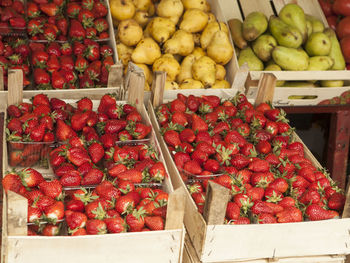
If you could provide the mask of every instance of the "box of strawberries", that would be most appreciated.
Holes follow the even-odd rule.
[[[350,219],[342,216],[346,198],[344,193],[320,165],[290,126],[283,110],[273,108],[269,103],[262,103],[254,107],[243,94],[222,99],[214,95],[203,95],[199,96],[178,94],[176,98],[159,104],[156,109],[149,104],[150,117],[165,157],[175,187],[187,188],[187,203],[184,222],[193,245],[202,262],[218,262],[264,258],[309,256],[350,253],[348,230]]]
[[[25,167],[8,170],[15,160],[5,158],[2,184],[5,191],[3,213],[3,244],[7,244],[2,250],[4,262],[69,262],[74,258],[88,262],[95,262],[99,260],[106,262],[121,260],[121,262],[179,262],[182,254],[184,231],[182,223],[184,200],[182,190],[174,192],[160,148],[144,106],[132,98],[124,102],[118,101],[114,95],[98,91],[78,100],[71,98],[61,99],[41,94],[36,95],[29,101],[8,107],[8,122],[18,123],[6,127],[12,135],[42,142],[48,135],[56,144],[50,147],[46,155],[49,165],[47,170],[23,164],[29,157],[19,152],[16,156],[23,159],[18,164]],[[32,252],[33,245],[40,254],[40,259]],[[27,123],[34,119],[37,125],[33,127]]]

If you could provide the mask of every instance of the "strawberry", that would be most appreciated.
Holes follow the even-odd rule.
[[[226,210],[226,216],[228,219],[229,220],[237,220],[240,216],[240,208],[236,203],[232,202],[228,202]]]
[[[193,160],[191,160],[189,161],[184,164],[184,168],[183,169],[191,174],[197,175],[201,174],[202,170],[201,166],[200,165],[197,161]]]
[[[259,159],[257,159],[253,161],[248,165],[248,169],[254,172],[268,172],[270,167],[269,163],[267,161]]]
[[[39,185],[40,183],[44,181],[42,174],[35,170],[31,168],[24,168],[26,169],[21,170],[19,174],[19,175],[21,178],[23,185],[25,185],[27,187],[34,187]]]
[[[284,208],[290,207],[294,207],[296,203],[295,199],[294,199],[291,197],[287,197],[289,196],[282,198],[282,200],[278,202],[278,205],[282,206]]]
[[[46,224],[42,231],[43,236],[58,236],[60,232],[61,227],[59,226],[61,225]]]
[[[102,159],[104,155],[104,151],[103,147],[100,143],[94,142],[89,146],[88,151],[91,158],[92,162],[96,164],[97,163]]]
[[[78,212],[72,212],[69,216],[66,216],[66,222],[70,232],[70,230],[74,230],[78,228],[84,228],[87,222],[87,217],[84,213]],[[67,213],[65,214],[67,215]]]
[[[39,222],[39,221],[42,217],[42,211],[41,213],[40,209],[34,207],[28,206],[28,210],[27,214],[28,212],[27,222],[34,223]]]
[[[124,220],[124,219],[119,216],[116,217],[103,219],[105,220],[103,221],[106,223],[107,229],[109,233],[122,233],[127,231],[127,226]]]
[[[3,179],[2,180],[2,185],[5,191],[7,192],[9,190],[18,193],[22,187],[22,184],[21,179],[18,174],[11,172],[13,173],[7,173]]]
[[[162,217],[160,216],[146,216],[144,219],[145,224],[149,229],[153,231],[160,230],[164,230],[164,221]]]
[[[277,223],[276,217],[271,214],[267,213],[262,213],[258,215],[257,219],[257,223],[260,224],[268,224]]]
[[[105,222],[101,220],[97,219],[88,219],[86,223],[86,233],[89,235],[106,234],[107,232],[107,226]]]
[[[180,138],[179,133],[173,130],[168,130],[163,134],[165,142],[169,145],[171,145],[175,147],[179,145],[181,142]]]
[[[305,211],[306,216],[312,221],[324,220],[338,218],[339,216],[338,212],[337,212],[333,210],[327,210],[316,204],[312,204],[308,206]]]
[[[50,16],[56,16],[59,11],[59,7],[56,4],[52,3],[46,3],[44,4],[40,4],[39,6],[41,11],[47,15]]]
[[[101,183],[102,180],[104,175],[103,172],[98,169],[94,168],[92,168],[83,178],[81,182],[81,185],[95,185]]]
[[[84,148],[78,147],[72,147],[67,150],[67,157],[70,162],[77,166],[80,166],[86,162],[90,162],[91,160],[87,152]]]
[[[208,129],[208,125],[202,118],[201,119],[198,115],[194,114],[192,116],[192,130],[199,132],[202,131],[207,131]]]
[[[128,225],[131,232],[134,232],[141,231],[145,224],[144,215],[145,212],[142,208],[138,210],[134,209],[131,213],[126,216],[126,222]]]
[[[73,137],[75,137],[78,135],[72,130],[73,129],[61,120],[59,120],[57,121],[56,132],[56,138],[60,141],[65,141]]]
[[[46,181],[42,182],[39,184],[39,188],[45,195],[53,198],[60,199],[62,196],[62,186],[58,180],[54,180],[52,181]]]
[[[244,167],[248,166],[249,162],[249,161],[244,155],[240,154],[236,154],[232,156],[230,161],[233,166],[239,170],[243,169]]]
[[[63,202],[59,201],[56,201],[53,205],[46,207],[44,210],[45,215],[50,222],[54,222],[55,223],[59,220],[63,219],[64,215],[64,206]]]
[[[42,211],[44,211],[46,208],[55,204],[55,200],[53,198],[46,196],[42,195],[44,196],[39,196],[33,203],[33,207],[37,207],[38,208]]]
[[[273,214],[273,210],[269,205],[268,207],[267,202],[262,201],[258,200],[254,202],[254,204],[251,209],[251,212],[256,215],[263,213]]]
[[[303,218],[302,212],[297,208],[295,207],[287,207],[282,211],[276,214],[278,224],[279,223],[284,223],[301,222]]]
[[[328,203],[328,207],[333,210],[340,211],[344,208],[345,200],[345,196],[343,194],[339,193],[335,193],[329,198]]]
[[[81,40],[85,38],[86,34],[86,32],[83,26],[78,20],[72,19],[70,22],[69,37],[73,39],[74,40]]]
[[[164,165],[162,162],[157,162],[149,169],[150,177],[151,175],[151,180],[160,182],[164,180],[167,175],[166,172]]]
[[[270,143],[266,141],[259,141],[257,145],[256,146],[257,151],[262,154],[266,154],[270,153],[272,148]]]
[[[85,207],[84,203],[80,200],[77,200],[73,199],[69,201],[66,204],[66,209],[69,210],[73,211],[74,212],[81,212],[83,213],[85,209]]]
[[[274,181],[269,184],[269,187],[278,191],[281,193],[285,193],[288,189],[289,186],[287,181],[283,178],[276,178]]]
[[[123,180],[128,181],[135,183],[141,183],[143,178],[142,174],[143,173],[135,169],[132,169],[125,171],[116,175],[119,180]]]

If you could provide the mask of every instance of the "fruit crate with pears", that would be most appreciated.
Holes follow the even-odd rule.
[[[233,65],[235,77],[239,77],[241,73],[239,70],[244,61],[244,54],[251,51],[256,60],[250,72],[251,81],[246,85],[248,98],[254,98],[258,81],[261,79],[261,75],[265,72],[273,73],[277,78],[277,86],[273,100],[274,105],[284,106],[291,105],[315,105],[327,99],[331,99],[335,96],[339,96],[344,92],[350,89],[349,74],[345,69],[345,63],[341,56],[340,47],[335,52],[332,47],[331,51],[325,61],[329,61],[329,65],[317,62],[323,51],[315,51],[305,45],[303,47],[314,56],[312,63],[308,68],[308,62],[305,58],[306,52],[301,52],[304,57],[303,66],[291,60],[286,62],[284,58],[298,57],[285,52],[286,56],[282,59],[283,54],[286,50],[285,46],[300,45],[302,35],[298,32],[296,33],[298,42],[285,44],[281,38],[279,42],[264,35],[253,42],[248,43],[243,37],[243,33],[239,34],[241,30],[243,21],[253,12],[260,12],[264,14],[268,21],[271,16],[275,16],[274,21],[279,27],[280,17],[284,17],[282,21],[286,21],[286,12],[277,18],[280,12],[287,4],[292,3],[299,5],[307,16],[308,24],[318,33],[322,32],[324,28],[328,27],[327,21],[317,0],[299,0],[295,1],[285,0],[265,0],[261,1],[253,0],[219,0],[218,4],[223,12],[226,19],[231,26],[231,30],[236,33],[232,34],[235,45],[235,53],[233,56]],[[331,47],[338,46],[338,41],[333,33],[327,28],[325,32],[331,41]],[[239,49],[247,47],[248,44],[252,49],[246,49],[243,54]],[[264,47],[264,43],[270,43],[272,47],[268,48]],[[270,57],[280,58],[277,64]],[[254,39],[257,35],[252,35],[250,39]],[[278,44],[283,47],[275,49]],[[255,52],[259,53],[259,57],[255,56]],[[286,26],[287,21],[281,25]],[[331,60],[329,56],[333,59],[333,67]],[[279,35],[275,31],[273,35]],[[295,69],[294,65],[299,65]],[[262,71],[265,67],[267,71]]]
[[[188,92],[206,88],[209,93],[213,89],[229,89],[233,87],[234,75],[234,62],[232,58],[233,52],[232,43],[229,30],[219,5],[214,0],[202,1],[186,1],[182,0],[172,1],[164,0],[155,5],[149,1],[135,3],[127,2],[123,7],[120,0],[112,0],[110,3],[112,14],[117,25],[116,32],[118,56],[125,66],[131,61],[144,70],[146,78],[145,90],[150,91],[152,87],[152,72],[159,71],[167,71],[167,78],[165,82],[165,93],[175,94],[178,89]],[[135,17],[122,16],[122,7],[128,10],[132,14],[131,10],[136,9]],[[209,45],[215,33],[222,39],[215,42],[218,46]],[[147,16],[143,24],[138,20],[142,14]],[[193,16],[199,18],[194,20]],[[174,15],[169,14],[170,10]],[[140,40],[143,35],[144,39]]]
[[[343,214],[341,219],[314,221],[315,219],[311,213],[307,212],[309,222],[290,221],[286,223],[281,223],[285,220],[283,213],[273,220],[279,220],[279,224],[247,224],[247,218],[241,219],[242,215],[229,223],[228,217],[226,217],[227,203],[230,198],[230,188],[235,193],[239,193],[240,189],[223,187],[224,181],[219,185],[220,166],[214,171],[215,166],[200,166],[201,173],[191,158],[202,158],[200,153],[186,159],[179,154],[175,164],[173,157],[175,153],[186,151],[185,146],[199,147],[200,143],[196,146],[186,144],[184,132],[178,148],[169,144],[169,137],[165,142],[166,123],[162,122],[163,132],[161,131],[158,119],[165,112],[155,108],[163,104],[162,97],[157,97],[161,92],[156,88],[153,100],[149,102],[148,109],[153,126],[155,130],[169,170],[173,176],[172,181],[175,187],[182,187],[186,189],[192,183],[201,182],[202,189],[206,189],[206,193],[198,192],[201,196],[195,202],[194,197],[188,190],[186,197],[187,201],[184,220],[188,235],[200,262],[241,262],[258,259],[279,260],[283,262],[284,258],[292,258],[294,263],[299,261],[294,257],[301,257],[305,259],[315,256],[315,260],[309,262],[317,262],[319,256],[345,255],[350,253],[348,227],[350,222],[349,215],[349,193],[342,198],[346,201]],[[302,145],[303,149],[300,153],[307,162],[319,171],[324,171],[310,151],[292,130],[289,138],[297,145]],[[179,172],[178,168],[182,159],[186,163],[182,168],[194,174],[206,175],[208,179],[214,179],[218,184],[212,182],[205,184],[206,180],[190,180],[186,183],[186,179]],[[242,145],[242,152],[238,149],[239,156],[246,154],[251,155]],[[244,225],[233,225],[234,221],[243,220]],[[230,145],[230,151],[237,151],[238,147]],[[202,93],[202,100],[207,102],[205,98],[206,94]],[[171,100],[164,100],[164,103],[175,101],[173,97]],[[261,135],[266,132],[260,130],[257,134]],[[258,220],[253,217],[248,216],[249,220]],[[240,188],[239,180],[234,184]],[[186,98],[179,95],[178,100]],[[182,120],[178,115],[175,120]],[[281,161],[281,167],[286,167]],[[257,148],[258,153],[263,150]],[[275,155],[280,156],[278,150]],[[223,159],[226,155],[220,155]],[[177,138],[173,137],[174,143]],[[209,160],[215,159],[217,155]],[[220,99],[230,99],[222,97]],[[195,166],[197,171],[193,171]],[[239,172],[244,177],[244,173]],[[255,169],[252,165],[251,169]]]
[[[27,236],[27,212],[28,202],[26,198],[11,191],[3,195],[2,245],[1,256],[2,262],[45,262],[49,261],[54,262],[70,261],[74,259],[89,262],[95,262],[99,260],[106,262],[120,261],[125,262],[160,262],[165,260],[169,262],[182,262],[182,257],[185,231],[183,225],[182,219],[184,211],[184,194],[181,188],[175,192],[170,180],[171,175],[163,180],[162,189],[169,194],[168,208],[166,217],[165,230],[157,231],[98,235],[76,236],[56,236],[52,237],[42,236]],[[129,81],[130,87],[128,101],[133,102],[147,124],[151,124],[143,102],[143,77],[131,75]],[[82,97],[78,94],[55,91],[47,91],[46,94],[50,97],[55,97],[71,103]],[[3,176],[9,168],[7,160],[6,139],[4,134],[3,139]],[[86,94],[94,103],[104,95],[105,91],[95,90]],[[149,139],[158,151],[160,160],[165,163],[153,130]],[[9,103],[22,102],[22,96],[19,88],[16,96],[9,89],[10,95]],[[43,174],[47,179],[52,178],[52,174]],[[23,91],[23,99],[31,96]],[[121,102],[125,100],[125,96],[119,96]],[[37,254],[32,254],[34,249]]]

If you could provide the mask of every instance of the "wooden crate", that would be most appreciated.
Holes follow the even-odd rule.
[[[75,261],[94,262],[166,262],[178,263],[182,261],[182,257],[185,231],[183,226],[184,200],[184,192],[181,188],[175,191],[170,180],[171,175],[164,180],[163,189],[170,193],[165,230],[134,233],[125,233],[74,237],[64,236],[50,237],[36,236],[27,236],[27,199],[12,192],[3,195],[2,247],[2,253],[1,258],[3,263],[23,263],[46,262],[58,263]],[[151,124],[143,103],[143,80],[131,77],[130,84],[133,88],[129,95],[128,102],[135,104],[146,123]],[[6,138],[4,134],[3,139],[3,176],[8,168],[7,159]],[[105,94],[102,90],[94,90],[84,95],[96,100]],[[47,96],[55,97],[67,100],[66,92],[50,91]],[[153,130],[151,139],[157,148],[160,148]],[[21,100],[19,95],[13,101],[9,100],[10,104]],[[164,162],[162,153],[159,158]],[[69,100],[76,100],[69,95]],[[29,96],[25,92],[24,97]]]
[[[345,87],[335,87],[329,88],[325,87],[315,88],[297,88],[277,87],[275,93],[273,100],[274,105],[280,106],[293,105],[315,105],[325,99],[329,99],[335,96],[339,96],[343,92],[350,89],[350,75],[349,71],[343,70],[331,71],[278,71],[268,72],[274,74],[277,78],[277,80],[291,80],[296,81],[319,80],[345,80]],[[268,17],[274,14],[274,9],[276,10],[277,14],[285,4],[293,2],[299,4],[307,14],[313,15],[322,21],[326,27],[329,25],[317,0],[218,0],[218,4],[224,15],[226,21],[235,18],[242,20],[250,13],[256,11],[262,12]],[[247,92],[247,96],[251,98],[256,94],[257,81],[261,78],[261,74],[269,71],[251,71],[250,74],[252,81],[248,84],[247,89],[252,89]],[[235,78],[239,78],[242,73],[238,64],[238,60],[236,54],[234,54],[232,67],[235,74]],[[288,97],[293,95],[316,96],[318,97],[314,99],[288,99]]]
[[[212,200],[206,202],[204,216],[200,214],[190,194],[186,190],[186,205],[184,221],[188,234],[198,256],[202,262],[219,262],[260,259],[268,258],[270,259],[292,257],[301,257],[325,255],[339,255],[350,254],[350,238],[349,234],[350,226],[350,218],[344,218],[349,216],[349,197],[347,201],[342,219],[321,221],[264,225],[225,225],[223,224],[227,200],[224,195],[227,194],[227,189],[213,183],[214,188],[207,190],[206,200]],[[157,121],[153,105],[150,100],[148,107],[148,112],[166,161],[170,174],[173,176],[172,181],[175,188],[182,187],[186,189],[186,186],[179,173],[166,144],[160,133],[160,128]],[[304,144],[305,155],[317,167],[322,167],[306,146]],[[295,141],[303,142],[295,133],[293,134]],[[153,99],[154,105],[159,105],[161,99]]]

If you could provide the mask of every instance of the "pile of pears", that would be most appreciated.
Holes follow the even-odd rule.
[[[211,8],[207,0],[161,0],[157,2],[150,0],[109,0],[114,24],[117,29],[116,32],[117,50],[119,58],[125,67],[131,61],[144,70],[146,81],[145,90],[149,92],[152,82],[152,71],[165,71],[167,75],[165,89],[170,90],[177,89],[230,88],[230,84],[225,80],[226,72],[225,66],[233,57],[233,47],[231,43],[228,28],[224,22],[218,22],[214,14],[210,12]]]
[[[243,22],[237,19],[230,20],[231,25],[234,29],[232,35],[235,46],[239,48],[238,52],[238,63],[240,66],[247,62],[250,70],[255,71],[278,71],[282,70],[301,71],[345,70],[345,61],[338,41],[335,32],[329,28],[325,28],[324,24],[318,19],[310,15],[306,15],[301,7],[296,4],[286,4],[280,11],[278,16],[272,16],[268,19],[262,12],[253,12],[248,15]],[[322,81],[321,86],[341,86],[344,84],[340,81]],[[278,86],[284,85],[283,81],[279,81]]]

